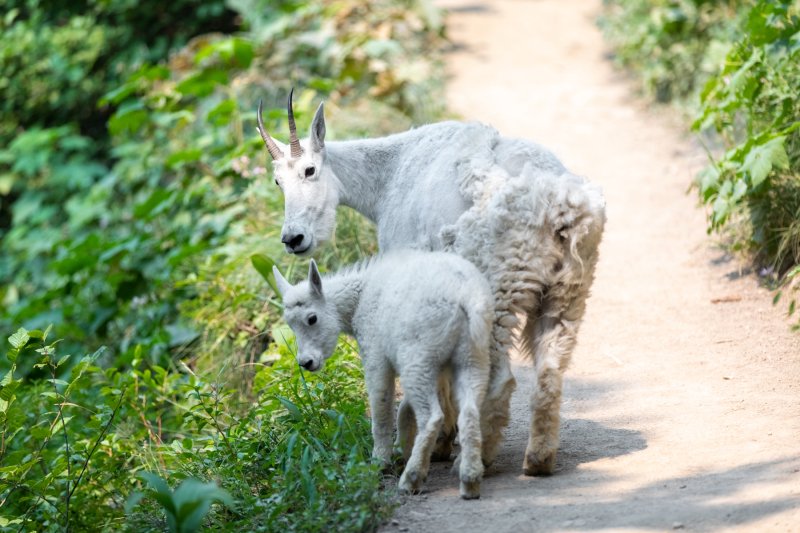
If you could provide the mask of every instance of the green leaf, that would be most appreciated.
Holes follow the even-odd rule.
[[[165,163],[169,168],[175,168],[183,164],[199,161],[203,154],[202,150],[195,148],[178,151],[173,153],[168,157],[166,158]]]
[[[159,476],[153,473],[149,472],[140,472],[138,476],[141,479],[145,481],[150,485],[151,489],[157,492],[164,494],[171,494],[171,490],[167,483]]]
[[[13,518],[7,518],[3,516],[0,516],[0,527],[6,527],[18,525],[23,523],[22,519],[17,517]]]
[[[714,221],[717,224],[721,224],[727,217],[730,211],[730,204],[728,199],[720,196],[714,202],[712,206]]]
[[[188,345],[200,336],[200,332],[188,326],[178,323],[173,324],[167,324],[164,328],[169,336],[169,346],[174,347]]]
[[[9,337],[8,340],[15,349],[19,350],[25,346],[30,338],[28,331],[23,328],[19,328],[16,332]],[[11,362],[15,362],[13,359]]]
[[[13,380],[13,374],[14,368],[11,368],[0,381],[0,391],[5,389]],[[0,393],[0,398],[2,395],[2,393]]]
[[[789,167],[789,159],[784,146],[786,136],[779,136],[771,139],[764,143],[753,146],[744,159],[741,170],[749,173],[752,186],[755,188],[763,182],[774,167],[785,169]]]
[[[148,220],[153,216],[163,211],[163,208],[169,205],[168,200],[173,198],[173,192],[162,188],[155,188],[148,198],[134,207],[133,213],[136,218]],[[171,162],[172,156],[166,160],[167,166],[171,166],[175,161]],[[201,151],[197,150],[198,154]]]
[[[198,72],[187,77],[178,84],[175,89],[182,94],[188,96],[204,97],[210,95],[214,90],[217,85],[223,85],[229,83],[228,75],[225,71],[218,69],[210,69]]]
[[[0,400],[2,400],[2,405],[0,405],[0,412],[6,412],[9,406],[15,397],[14,393],[18,388],[21,382],[13,379],[13,373],[16,367],[12,365],[12,367],[5,375],[0,383]]]
[[[152,489],[148,495],[154,499],[160,504],[167,514],[168,523],[170,520],[174,521],[177,511],[172,492],[167,483],[160,477],[155,474],[148,472],[140,472],[139,477],[147,482]]]
[[[295,335],[292,329],[286,324],[275,324],[271,329],[270,333],[275,342],[278,346],[280,350],[291,353],[293,350],[293,342],[295,338]]]
[[[220,488],[214,483],[204,483],[195,479],[187,479],[177,488],[174,494],[174,500],[177,510],[176,517],[179,531],[191,532],[199,530],[200,526],[212,503],[219,501],[230,508],[235,508],[235,502],[228,492]]]
[[[37,426],[29,429],[29,434],[32,438],[37,439],[43,439],[48,437],[51,435],[49,426]]]
[[[298,422],[303,421],[304,418],[299,408],[290,400],[282,396],[275,396],[280,402],[287,410],[290,416],[293,420]]]
[[[736,202],[742,198],[746,194],[747,190],[747,184],[745,180],[740,178],[735,183],[731,197],[732,201]]]
[[[237,108],[237,104],[235,100],[231,99],[227,99],[222,101],[218,104],[207,114],[207,121],[216,126],[223,126],[227,124],[231,121],[231,117]]]
[[[272,271],[272,267],[275,266],[275,261],[268,257],[262,254],[253,254],[250,258],[254,267],[265,280],[279,298],[280,294]]]
[[[134,491],[136,492],[131,493],[127,500],[125,504],[125,513],[130,514],[135,506],[145,497],[144,493],[138,491]]]
[[[140,129],[148,120],[148,112],[142,102],[138,101],[133,101],[122,105],[111,118],[108,123],[108,129],[114,135],[118,135],[124,133],[134,133]]]

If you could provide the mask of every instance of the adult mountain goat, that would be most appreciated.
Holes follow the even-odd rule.
[[[312,259],[307,280],[292,286],[274,266],[273,272],[284,303],[284,318],[297,335],[297,362],[307,370],[316,371],[333,352],[340,331],[354,335],[358,342],[364,369],[372,419],[373,455],[387,464],[391,462],[395,379],[398,374],[405,394],[398,415],[398,439],[407,453],[412,434],[409,408],[416,421],[416,436],[398,485],[403,491],[418,492],[427,476],[432,450],[445,417],[438,398],[440,375],[452,383],[458,410],[458,425],[461,447],[459,470],[461,496],[466,499],[477,498],[483,472],[479,410],[484,400],[490,371],[489,346],[493,320],[493,298],[487,282],[473,264],[454,254],[413,250],[402,250],[385,254],[322,279]]]
[[[558,444],[562,378],[571,356],[593,278],[605,217],[605,202],[600,188],[568,172],[559,160],[546,149],[529,141],[503,137],[493,128],[477,123],[441,122],[382,138],[327,142],[323,104],[316,111],[307,140],[298,140],[290,95],[288,107],[290,141],[288,146],[271,138],[262,123],[260,106],[257,114],[260,133],[273,159],[275,181],[285,195],[285,218],[281,238],[289,253],[307,254],[333,234],[336,207],[342,203],[358,211],[377,224],[380,251],[402,248],[455,251],[476,265],[487,278],[495,298],[495,313],[490,351],[491,369],[487,400],[481,410],[485,462],[490,462],[495,456],[503,427],[508,423],[509,400],[516,383],[510,371],[509,352],[517,339],[521,352],[532,359],[537,380],[531,395],[532,418],[523,469],[526,475],[547,475],[553,472]]]

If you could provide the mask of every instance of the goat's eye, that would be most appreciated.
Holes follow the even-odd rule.
[[[314,325],[317,321],[317,317],[315,314],[311,314],[308,318],[308,325],[310,326]]]
[[[274,180],[276,185],[277,186],[280,188],[280,185],[277,179]]]
[[[305,176],[307,177],[311,177],[315,172],[315,167],[311,166],[305,169]]]

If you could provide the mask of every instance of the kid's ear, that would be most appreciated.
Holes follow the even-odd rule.
[[[309,284],[313,291],[317,296],[322,297],[323,295],[322,288],[322,284],[321,277],[316,264],[314,260],[312,259],[309,266],[309,271],[308,278]]]
[[[320,103],[312,121],[310,135],[311,146],[313,150],[318,152],[324,149],[324,140],[326,132],[324,113],[324,104]]]
[[[273,265],[272,269],[276,284],[281,297],[283,297],[287,291],[291,288],[291,284],[284,278],[278,269],[277,266]]]

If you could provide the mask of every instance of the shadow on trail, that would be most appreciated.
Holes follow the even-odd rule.
[[[556,475],[574,470],[581,464],[592,462],[600,459],[617,457],[645,449],[647,445],[647,441],[639,431],[629,429],[609,427],[592,420],[578,419],[570,419],[562,421],[561,432],[561,444],[557,458]]]
[[[582,464],[593,462],[600,459],[617,457],[645,449],[648,443],[639,431],[629,429],[610,427],[593,420],[572,418],[561,420],[561,444],[558,452],[555,476],[573,471]],[[528,434],[506,439],[501,452],[496,461],[487,471],[487,479],[497,476],[517,475],[521,473],[521,465],[527,443]]]
[[[609,394],[619,395],[622,385],[596,380],[581,380],[568,377],[565,381],[564,392],[564,402],[570,404],[570,409],[563,409],[560,432],[560,444],[556,466],[556,475],[572,472],[580,465],[601,459],[617,457],[645,449],[648,442],[639,430],[614,427],[598,421],[570,416],[567,411],[580,412],[583,405],[602,403]],[[531,367],[515,364],[513,370],[519,384],[512,399],[512,422],[506,429],[501,451],[496,461],[487,472],[487,477],[520,474],[522,461],[527,444],[530,415],[528,400],[532,387],[533,373]]]
[[[620,529],[663,531],[675,529],[710,530],[753,524],[778,513],[800,508],[800,494],[762,496],[757,489],[789,476],[800,478],[800,458],[792,457],[682,475],[669,476],[669,471],[678,465],[667,464],[652,477],[633,483],[634,477],[612,459],[640,452],[649,447],[644,433],[628,423],[616,428],[614,421],[583,418],[580,414],[593,405],[607,405],[626,400],[624,384],[612,381],[568,378],[565,387],[565,404],[561,428],[561,442],[555,475],[548,477],[529,477],[522,475],[521,464],[526,445],[529,413],[527,406],[531,383],[530,368],[515,363],[514,371],[519,387],[512,400],[513,423],[507,430],[501,454],[487,472],[481,488],[481,499],[467,502],[458,498],[457,476],[451,471],[451,463],[434,463],[423,496],[406,498],[398,524],[387,524],[381,531],[400,531],[485,532],[488,518],[493,533],[528,531],[545,532]],[[443,504],[449,510],[445,516],[437,511]],[[606,459],[598,466],[588,465]]]
[[[446,7],[446,11],[452,13],[486,13],[494,11],[485,3],[481,2],[474,2],[472,3],[454,4]]]
[[[776,513],[800,507],[800,496],[756,500],[742,497],[739,493],[753,485],[770,482],[773,478],[797,471],[798,459],[793,458],[742,465],[734,468],[660,480],[633,490],[615,494],[610,490],[603,489],[604,482],[613,480],[608,478],[582,482],[580,478],[573,478],[571,482],[565,481],[569,476],[538,479],[531,482],[524,496],[511,497],[509,512],[520,512],[520,519],[504,530],[516,530],[520,527],[537,531],[558,531],[570,528],[585,530],[596,530],[612,528],[635,528],[659,530],[681,528],[706,530],[755,522]],[[537,508],[541,510],[531,519],[530,510]],[[523,521],[523,511],[528,511]],[[501,496],[509,499],[508,493]]]

